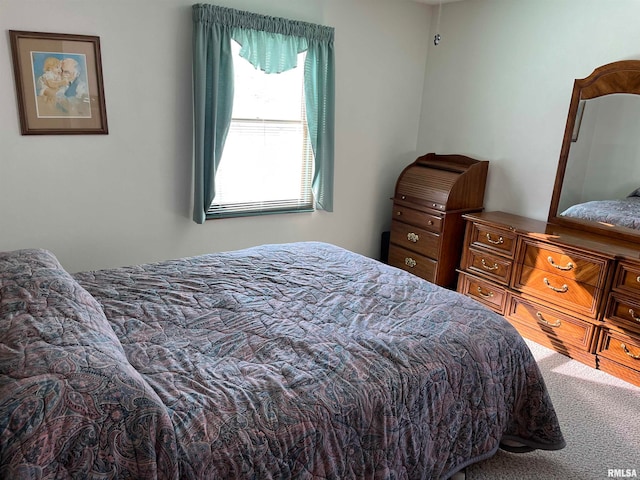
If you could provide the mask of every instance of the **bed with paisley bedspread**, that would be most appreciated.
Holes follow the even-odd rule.
[[[517,450],[560,449],[565,445],[554,408],[534,358],[518,333],[502,318],[471,299],[374,260],[325,243],[305,242],[260,247],[127,267],[68,274],[50,251],[33,249],[0,253],[0,477],[15,479],[78,478],[113,479],[445,479],[470,464],[492,456],[501,446],[518,444]]]

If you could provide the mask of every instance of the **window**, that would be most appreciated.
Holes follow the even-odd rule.
[[[306,125],[303,68],[306,52],[298,54],[297,67],[277,74],[266,74],[241,57],[239,43],[232,41],[232,52],[234,68],[234,94],[232,118],[224,148],[215,178],[215,196],[207,214],[216,217],[220,217],[313,210],[313,198],[311,186],[313,175],[313,154]]]
[[[333,212],[335,84],[333,39],[335,30],[330,27],[258,14],[207,4],[197,4],[192,6],[193,20],[193,165],[194,178],[193,199],[193,219],[197,224],[216,217],[318,209]],[[274,82],[287,93],[283,99],[275,96],[273,88],[263,86]],[[247,83],[253,88],[260,84],[256,94],[248,93]],[[241,45],[239,53],[234,41]]]

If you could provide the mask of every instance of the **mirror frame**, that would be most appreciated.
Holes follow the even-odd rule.
[[[585,78],[575,80],[563,140],[548,218],[549,223],[633,241],[640,242],[640,231],[625,227],[603,224],[591,221],[559,216],[558,209],[573,132],[580,100],[587,100],[611,94],[623,93],[640,95],[640,60],[625,60],[607,64],[595,69],[592,74]]]

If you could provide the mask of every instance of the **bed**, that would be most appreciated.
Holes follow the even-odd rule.
[[[191,479],[446,479],[470,464],[491,456],[501,447],[517,451],[562,449],[565,444],[554,408],[534,358],[518,333],[502,318],[471,299],[374,260],[326,243],[305,242],[275,245],[70,275],[49,250],[29,249],[0,253],[0,478]]]
[[[636,196],[631,196],[623,199],[605,200],[590,201],[571,206],[561,213],[561,216],[569,217],[609,224],[640,230],[640,197]]]

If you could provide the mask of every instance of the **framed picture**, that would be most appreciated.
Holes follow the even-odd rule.
[[[102,72],[99,37],[94,36],[16,31],[10,30],[10,37],[21,130],[22,135],[45,134],[107,134],[108,130]]]

